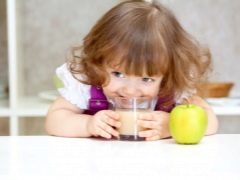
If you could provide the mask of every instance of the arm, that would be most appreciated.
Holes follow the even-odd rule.
[[[80,137],[101,136],[107,138],[111,138],[111,136],[118,136],[118,132],[112,127],[119,127],[119,122],[117,121],[118,117],[113,111],[108,110],[104,110],[97,113],[94,116],[83,114],[83,110],[77,107],[66,100],[62,97],[59,97],[51,106],[48,112],[46,119],[46,123],[45,125],[47,133],[51,135],[69,137]]]
[[[61,136],[72,137],[78,137],[76,136],[83,137],[88,137],[92,135],[87,131],[87,123],[91,117],[88,115],[82,115],[83,111],[64,99],[63,97],[59,97],[51,106],[49,109],[46,119],[46,123],[45,125],[47,133],[51,135]]]
[[[218,120],[210,105],[201,98],[202,97],[196,96],[192,96],[192,97],[188,99],[188,103],[194,104],[199,106],[203,108],[207,112],[208,120],[208,125],[205,135],[209,135],[217,133],[218,127]]]

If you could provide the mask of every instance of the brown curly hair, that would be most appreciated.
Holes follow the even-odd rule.
[[[211,58],[208,49],[202,48],[196,40],[184,30],[171,11],[155,1],[151,3],[142,1],[125,1],[110,9],[95,25],[83,40],[83,45],[72,49],[72,57],[68,62],[69,69],[73,76],[78,79],[78,74],[85,75],[85,79],[78,80],[86,84],[98,86],[103,86],[107,84],[109,79],[106,71],[106,67],[119,65],[124,69],[126,74],[140,76],[145,72],[148,76],[163,75],[163,79],[161,85],[159,93],[164,95],[170,92],[179,93],[195,88],[197,84],[206,73],[210,66]]]

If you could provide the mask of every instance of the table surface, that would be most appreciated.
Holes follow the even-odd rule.
[[[47,136],[18,136],[0,137],[0,180],[11,179],[54,179],[58,178],[63,179],[121,179],[127,178],[142,179],[158,179],[163,178],[190,179],[201,179],[205,177],[211,177],[217,179],[240,179],[240,134],[216,134],[218,135],[205,136],[199,144],[195,145],[182,145],[176,144],[174,140],[170,139],[148,142],[137,142],[110,140],[106,140],[89,138],[66,138]]]

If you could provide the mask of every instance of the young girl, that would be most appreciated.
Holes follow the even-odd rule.
[[[207,50],[200,47],[198,43],[184,30],[171,12],[160,4],[143,1],[127,1],[121,3],[110,10],[101,18],[86,36],[81,47],[74,48],[72,52],[72,57],[68,62],[57,69],[56,72],[59,79],[63,82],[63,86],[58,89],[61,95],[53,104],[50,108],[46,120],[46,129],[49,134],[57,136],[74,137],[85,137],[98,136],[106,138],[118,137],[119,133],[116,129],[120,127],[119,115],[109,107],[103,100],[109,100],[118,96],[122,97],[155,98],[155,110],[151,113],[147,113],[139,117],[138,122],[139,126],[147,130],[139,132],[139,136],[148,140],[155,140],[170,137],[169,126],[169,113],[176,104],[181,104],[186,102],[198,105],[204,108],[208,115],[208,127],[206,133],[208,135],[216,133],[218,126],[218,121],[210,106],[201,98],[195,95],[197,84],[209,68],[210,60],[210,56]]]

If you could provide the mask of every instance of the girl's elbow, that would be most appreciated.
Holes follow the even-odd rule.
[[[55,135],[54,132],[54,130],[52,129],[54,129],[52,124],[52,120],[51,113],[48,113],[45,119],[45,123],[44,126],[45,130],[48,135]]]
[[[208,126],[206,133],[206,135],[212,135],[217,134],[219,126],[219,125],[217,118],[215,123]]]

